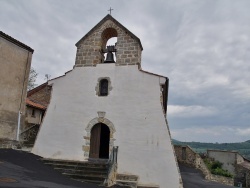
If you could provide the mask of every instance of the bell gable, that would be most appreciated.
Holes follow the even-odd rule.
[[[115,64],[119,66],[122,65],[139,65],[140,68],[141,60],[141,52],[143,49],[139,38],[137,37],[131,32],[116,20],[110,15],[107,15],[93,28],[81,39],[76,43],[77,50],[75,63],[75,67],[95,66],[100,63],[104,63],[105,62],[104,58],[104,54],[108,52],[110,48],[106,48],[107,42],[110,38],[117,37],[117,42],[115,46],[112,46],[115,57],[116,55],[116,60]]]

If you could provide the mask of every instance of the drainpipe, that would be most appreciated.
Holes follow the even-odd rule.
[[[19,108],[18,117],[18,124],[17,131],[16,140],[18,141],[21,139],[19,138],[20,132],[20,126],[21,112]]]
[[[25,83],[27,71],[28,63],[29,65],[29,60],[30,52],[28,51],[27,61],[26,64],[24,76],[23,81],[22,88],[21,99],[19,107],[18,116],[18,123],[17,130],[16,139],[19,143],[20,139],[20,127],[21,113],[22,115],[21,109],[23,100],[24,90]]]

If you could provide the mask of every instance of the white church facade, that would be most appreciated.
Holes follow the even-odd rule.
[[[118,146],[117,171],[118,174],[133,174],[139,177],[139,184],[144,185],[154,185],[161,188],[177,188],[182,187],[181,180],[171,140],[169,129],[166,118],[168,87],[168,78],[163,76],[154,74],[141,70],[141,58],[142,46],[140,40],[111,16],[107,15],[76,44],[77,48],[75,67],[63,76],[50,80],[49,83],[52,87],[51,99],[34,146],[31,152],[45,158],[54,159],[76,161],[88,161],[92,159],[108,159],[114,146]],[[117,42],[115,46],[106,46],[107,41],[113,37],[117,37]],[[116,63],[112,59],[113,53],[116,57]],[[103,58],[105,53],[107,53],[107,59]]]

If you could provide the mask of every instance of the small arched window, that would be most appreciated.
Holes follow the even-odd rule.
[[[108,94],[108,80],[107,79],[104,79],[100,80],[99,86],[100,96],[107,96]]]

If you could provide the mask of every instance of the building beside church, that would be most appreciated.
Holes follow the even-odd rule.
[[[13,142],[19,138],[17,137],[18,131],[18,124],[20,128],[24,125],[25,113],[25,101],[26,97],[28,80],[31,63],[32,55],[34,50],[19,41],[0,31],[0,144],[5,145],[11,147]]]
[[[23,128],[26,129],[34,125],[40,125],[44,116],[46,110],[50,100],[51,92],[51,86],[49,86],[47,82],[46,83],[39,85],[39,86],[32,89],[27,92],[26,107],[26,108],[25,128]]]
[[[34,142],[46,111],[48,105],[50,100],[51,90],[51,86],[49,86],[47,82],[45,83],[40,85],[32,89],[27,92],[26,104],[25,123],[20,135],[20,138],[22,143],[22,147],[29,147],[27,148],[33,147]]]
[[[76,44],[77,50],[76,55],[76,59],[74,68],[63,76],[50,80],[48,84],[52,86],[51,99],[49,104],[34,146],[31,153],[33,153],[52,160],[86,161],[101,161],[109,159],[112,153],[113,149],[118,147],[116,177],[131,175],[136,175],[138,178],[138,187],[146,187],[177,188],[182,187],[181,183],[181,179],[171,140],[169,129],[166,119],[168,90],[168,78],[163,76],[147,72],[141,69],[141,53],[143,49],[139,38],[137,37],[110,15],[107,15],[93,28],[82,38]],[[113,37],[117,37],[117,43],[112,46],[107,46],[107,41]],[[103,54],[107,54],[106,61]],[[112,60],[115,54],[116,61]]]

